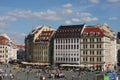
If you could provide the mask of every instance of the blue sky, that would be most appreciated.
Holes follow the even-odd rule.
[[[30,33],[33,28],[43,25],[50,26],[53,28],[57,29],[60,25],[75,24],[81,24],[85,23],[88,25],[94,25],[99,24],[104,25],[102,24],[107,23],[111,29],[117,33],[119,30],[120,32],[120,0],[0,0],[0,33],[7,33],[12,39],[16,40],[16,43],[19,44],[24,44],[24,37]]]

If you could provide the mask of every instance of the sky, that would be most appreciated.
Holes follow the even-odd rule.
[[[8,36],[16,41],[16,44],[24,44],[25,35],[26,37],[32,30],[38,26],[43,26],[41,25],[49,26],[57,30],[60,25],[74,25],[79,24],[94,25],[98,24],[102,25],[105,23],[107,23],[111,30],[113,30],[115,33],[120,32],[120,0],[0,0],[0,34],[6,33]]]

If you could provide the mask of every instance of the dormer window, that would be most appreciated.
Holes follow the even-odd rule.
[[[99,36],[100,34],[100,32],[96,32],[96,36]]]
[[[88,34],[89,33],[85,32],[84,31],[83,36],[87,36]]]
[[[94,36],[95,34],[95,32],[90,32],[90,36]]]

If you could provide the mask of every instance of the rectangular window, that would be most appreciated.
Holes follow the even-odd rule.
[[[76,61],[76,58],[74,58],[74,61]]]
[[[71,49],[73,49],[73,45],[71,45]]]
[[[76,43],[76,39],[74,39],[74,43]]]
[[[77,43],[79,43],[79,39],[77,39]]]
[[[77,49],[79,49],[79,45],[77,45]]]
[[[79,58],[77,58],[77,61],[79,61]]]
[[[74,49],[76,49],[76,45],[74,45]]]

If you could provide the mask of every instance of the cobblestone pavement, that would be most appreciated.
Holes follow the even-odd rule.
[[[42,80],[40,78],[41,74],[42,75],[46,77],[46,80],[65,80],[65,78],[66,76],[67,79],[70,80],[80,80],[80,76],[78,76],[79,72],[78,71],[66,70],[61,70],[61,71],[65,76],[65,77],[61,78],[49,78],[49,74],[44,72],[44,71],[41,70],[43,69],[32,69],[28,72],[29,69],[25,68],[21,68],[17,70],[13,69],[13,66],[11,65],[6,65],[8,66],[4,65],[0,65],[0,69],[4,70],[5,72],[3,73],[8,75],[7,76],[6,78],[5,76],[3,80],[12,80],[10,77],[11,76],[9,76],[11,72],[14,76],[14,79],[13,80]],[[118,77],[119,79],[118,80],[120,79],[120,72],[118,72]],[[87,75],[89,73],[85,72],[86,74],[85,74],[87,78],[89,76]],[[40,73],[39,74],[36,72],[40,71]]]
[[[9,76],[11,72],[14,76],[14,80],[41,80],[40,77],[40,75],[42,75],[46,77],[46,80],[64,80],[65,78],[66,77],[68,80],[79,80],[78,77],[78,72],[70,71],[63,70],[61,71],[65,76],[65,77],[61,78],[56,78],[52,79],[54,78],[49,78],[49,74],[47,73],[42,72],[44,71],[40,72],[39,76],[38,73],[35,72],[37,72],[42,69],[32,69],[32,70],[28,72],[27,73],[28,69],[25,69],[21,68],[17,70],[14,70],[12,65],[6,65],[8,66],[4,65],[0,65],[0,69],[4,70],[5,72],[3,73],[8,75],[7,76],[6,78],[5,76],[3,80],[13,80],[9,78],[11,77]],[[74,75],[74,78],[72,79],[72,75]]]

